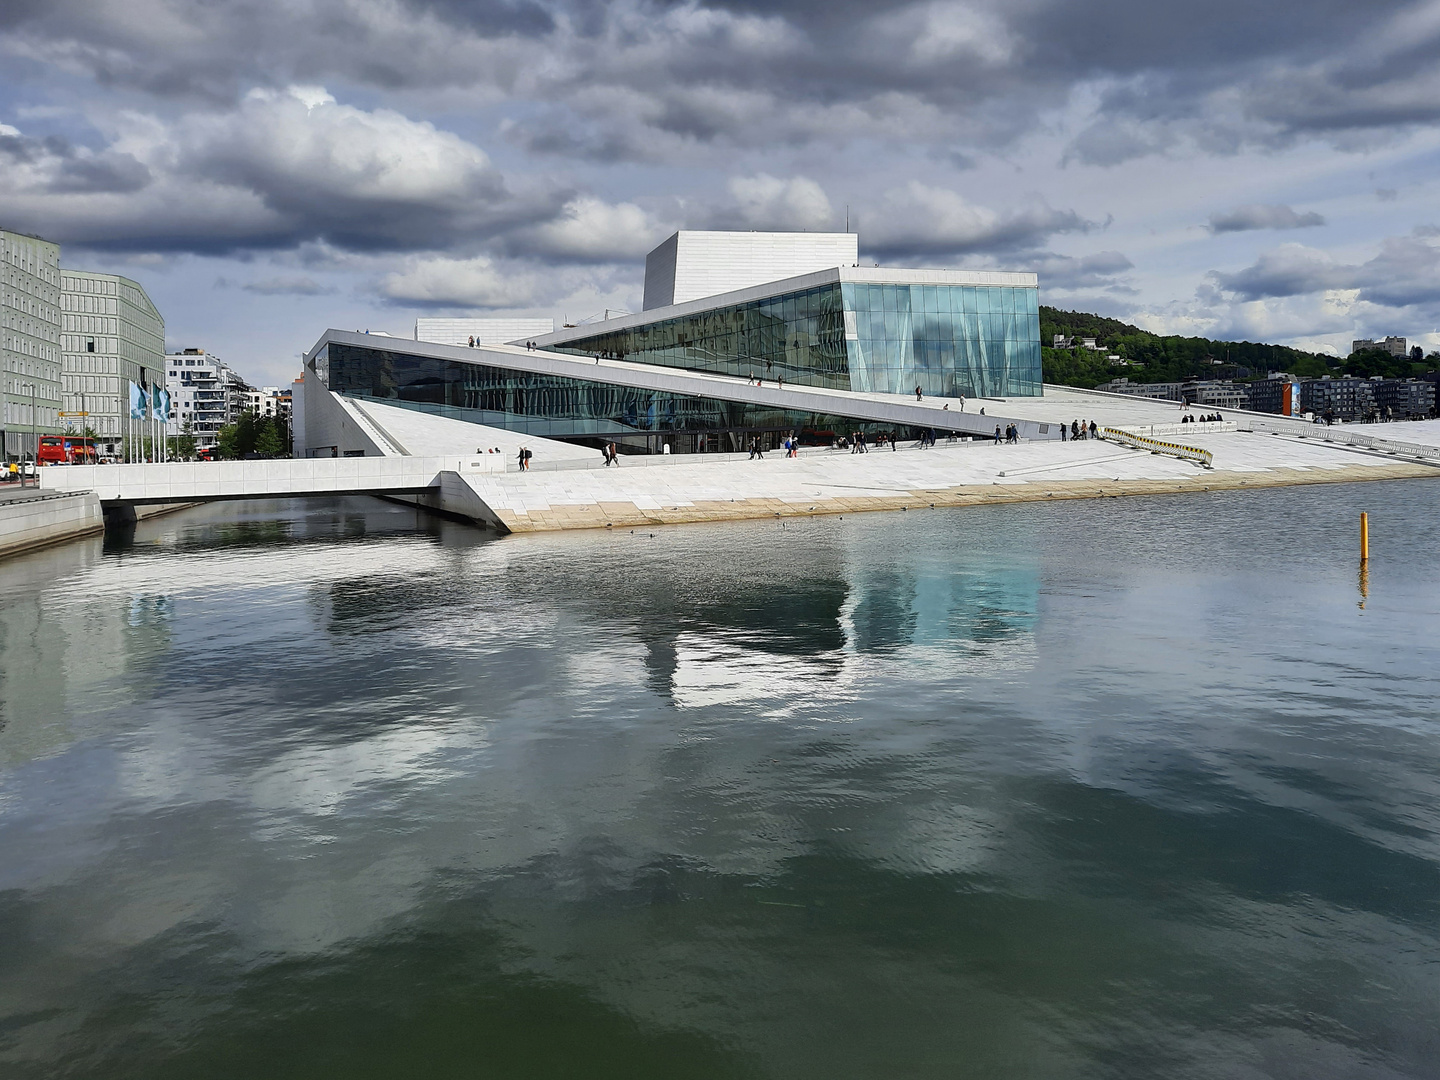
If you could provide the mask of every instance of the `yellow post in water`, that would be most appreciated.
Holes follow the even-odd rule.
[[[1369,553],[1368,514],[1363,511],[1360,515],[1360,557],[1362,562],[1368,561]]]

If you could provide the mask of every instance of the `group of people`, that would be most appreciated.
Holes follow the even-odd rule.
[[[529,471],[530,463],[532,456],[532,451],[524,447],[520,447],[517,454],[520,471]]]
[[[1002,427],[997,425],[994,430],[993,441],[995,445],[1006,444],[1018,444],[1020,439],[1018,425],[1012,423],[1005,426],[1002,433]]]
[[[1068,428],[1062,423],[1060,427],[1061,441],[1065,441],[1067,437],[1073,441],[1099,438],[1099,429],[1094,419],[1087,423],[1078,420],[1073,420]]]
[[[612,441],[606,444],[601,448],[605,466],[618,465],[618,448],[616,443]]]
[[[1223,418],[1217,411],[1213,413],[1202,415],[1197,419],[1194,415],[1187,414],[1182,417],[1181,423],[1207,422],[1221,422]]]
[[[764,451],[763,441],[757,436],[752,436],[749,441],[749,459],[753,460],[757,458],[763,459]]]

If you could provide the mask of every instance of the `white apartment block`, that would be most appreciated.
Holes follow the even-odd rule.
[[[233,421],[248,407],[251,388],[225,363],[202,349],[187,349],[166,357],[166,386],[171,398],[167,429],[168,436],[181,436],[187,432],[194,438],[197,451],[216,447],[219,430]]]
[[[0,374],[0,441],[5,459],[34,457],[40,435],[60,432],[62,358],[61,353],[61,280],[58,245],[32,236],[0,230],[0,328],[4,370]]]
[[[64,429],[78,434],[88,428],[95,432],[101,457],[122,454],[122,442],[130,424],[129,383],[151,388],[165,381],[164,320],[141,285],[120,275],[61,269],[62,336]]]
[[[275,418],[288,419],[291,413],[291,391],[288,387],[282,391],[279,387],[270,386],[244,391],[242,395],[245,409],[262,418]]]
[[[755,232],[694,231],[682,230],[672,235],[646,256],[643,308],[647,311],[828,269],[858,264],[858,233]]]
[[[419,318],[415,324],[415,340],[447,345],[492,345],[526,341],[553,333],[555,328],[553,318],[497,318]]]

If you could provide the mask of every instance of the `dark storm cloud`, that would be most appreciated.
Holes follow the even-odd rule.
[[[333,294],[336,290],[332,287],[324,286],[309,278],[271,278],[247,283],[240,287],[245,291],[266,296],[284,295],[313,296]]]
[[[524,0],[520,2],[503,2],[499,0],[410,0],[409,6],[415,10],[434,14],[452,25],[464,28],[485,37],[515,35],[538,37],[553,31],[556,25],[554,15],[541,4]]]
[[[1080,160],[1119,160],[1165,148],[1179,122],[1186,137],[1214,150],[1314,133],[1400,128],[1440,117],[1429,58],[1440,30],[1399,0],[1327,0],[1165,5],[1139,0],[1074,0],[886,3],[714,0],[707,4],[509,0],[314,0],[301,6],[278,0],[134,2],[130,0],[11,0],[3,22],[10,50],[115,85],[165,97],[199,95],[222,101],[248,86],[318,81],[395,90],[469,86],[537,103],[535,149],[644,157],[644,131],[703,143],[769,137],[824,139],[876,133],[998,145],[1032,129],[1038,110],[1062,104],[1077,87],[1091,82],[1105,90],[1098,126],[1076,146]]]
[[[1214,214],[1210,216],[1210,229],[1217,233],[1271,229],[1282,230],[1321,226],[1325,224],[1325,218],[1317,212],[1300,213],[1287,205],[1250,204],[1233,209],[1227,212]]]
[[[1423,225],[1406,236],[1385,238],[1376,257],[1359,264],[1341,264],[1322,252],[1296,244],[1287,244],[1261,255],[1254,264],[1234,273],[1211,273],[1210,278],[1221,291],[1243,300],[1296,297],[1331,290],[1354,290],[1358,301],[1395,308],[1440,306],[1440,229]]]
[[[1073,257],[1049,253],[1028,259],[1024,268],[1037,272],[1045,289],[1067,290],[1088,288],[1123,288],[1116,279],[1134,267],[1132,261],[1119,251],[1102,251],[1089,256]]]
[[[104,152],[97,154],[74,146],[65,140],[54,136],[39,139],[16,135],[0,134],[0,161],[13,166],[49,169],[48,189],[56,193],[132,193],[146,186],[152,178],[149,169],[130,154],[121,152]]]
[[[913,183],[886,193],[862,221],[861,238],[864,253],[889,259],[904,258],[924,259],[980,253],[1008,253],[1034,251],[1055,234],[1089,232],[1102,226],[1071,211],[1038,205],[1005,213],[973,204],[955,191]]]

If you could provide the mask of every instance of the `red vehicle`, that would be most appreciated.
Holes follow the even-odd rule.
[[[92,439],[76,436],[45,435],[40,438],[37,458],[40,465],[71,464],[94,464],[97,460],[97,450]]]

